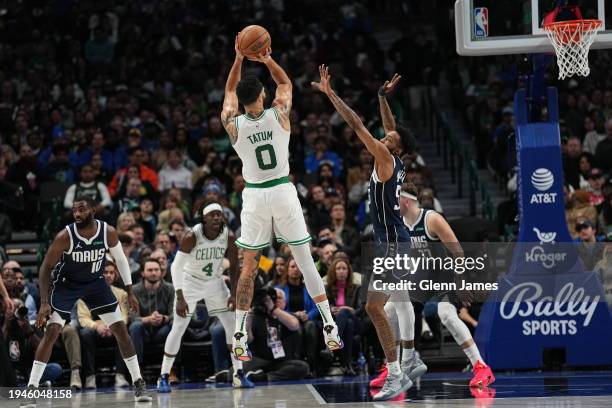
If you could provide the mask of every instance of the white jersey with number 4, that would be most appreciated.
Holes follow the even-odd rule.
[[[223,274],[223,261],[228,245],[228,228],[224,227],[218,237],[213,240],[209,240],[205,237],[203,229],[203,224],[199,223],[192,230],[196,238],[196,245],[189,254],[190,260],[185,264],[184,271],[187,275],[199,280],[206,280],[217,279]]]
[[[290,132],[281,126],[276,108],[265,109],[258,118],[252,118],[246,115],[241,115],[234,118],[236,127],[238,131],[238,137],[236,142],[233,146],[243,164],[242,174],[246,182],[254,184],[289,176],[289,150]]]

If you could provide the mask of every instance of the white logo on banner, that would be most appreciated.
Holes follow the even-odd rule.
[[[539,240],[541,245],[549,243],[554,243],[555,241],[556,236],[556,232],[542,232],[537,228],[534,227],[533,230],[536,234]]]
[[[555,297],[542,295],[543,290],[541,284],[534,282],[525,282],[515,286],[508,291],[500,303],[500,314],[503,319],[510,320],[518,316],[523,318],[536,317],[552,317],[556,319],[544,320],[524,320],[522,323],[524,335],[573,335],[577,333],[577,321],[571,317],[584,316],[583,327],[588,327],[595,312],[600,298],[599,294],[593,297],[585,294],[584,288],[580,287],[576,288],[572,282],[566,283],[558,292]],[[565,319],[562,317],[570,317]]]
[[[534,171],[531,176],[531,182],[534,188],[539,191],[544,192],[548,190],[553,186],[554,182],[554,177],[552,173],[549,169],[543,168],[539,168]],[[530,204],[554,203],[556,201],[556,197],[557,193],[536,193],[531,195]]]

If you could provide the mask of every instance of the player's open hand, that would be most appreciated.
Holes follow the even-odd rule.
[[[133,293],[130,293],[128,296],[128,303],[131,311],[134,313],[138,314],[139,312],[139,305],[138,301],[136,297]]]
[[[330,83],[331,81],[331,77],[329,73],[329,67],[323,65],[319,65],[320,82],[311,82],[311,85],[316,89],[328,95],[331,93],[331,87]]]
[[[46,325],[47,319],[51,314],[52,310],[49,304],[47,303],[42,303],[39,310],[35,324],[37,328],[42,328]]]
[[[177,299],[176,306],[176,312],[178,316],[185,318],[189,312],[187,303],[183,297],[181,297]]]
[[[234,296],[230,296],[228,299],[227,304],[228,309],[231,311],[235,311],[236,303],[235,297]]]
[[[260,54],[253,56],[248,56],[247,58],[252,61],[259,62],[265,64],[271,60],[272,59],[271,55],[272,51],[271,47],[266,48],[268,49],[263,50]]]
[[[395,73],[392,78],[393,79],[385,81],[383,85],[379,88],[379,95],[381,96],[385,96],[393,91],[400,80],[402,76]]]

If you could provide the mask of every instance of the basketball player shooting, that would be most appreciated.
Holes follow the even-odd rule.
[[[398,156],[402,151],[402,140],[407,137],[403,128],[397,127],[385,95],[393,89],[401,77],[396,75],[382,86],[379,92],[379,99],[385,137],[379,141],[371,135],[359,117],[335,92],[331,87],[331,79],[328,68],[322,64],[319,68],[320,82],[313,82],[311,86],[327,95],[337,111],[354,131],[370,153],[374,156],[375,164],[369,187],[369,199],[377,251],[381,250],[384,256],[393,257],[399,242],[410,243],[410,238],[403,224],[399,210],[399,190],[405,176],[404,165]],[[389,400],[410,388],[412,384],[407,372],[402,372],[398,358],[395,335],[384,308],[391,294],[378,291],[368,290],[366,310],[376,328],[377,334],[387,360],[388,375],[382,389],[372,398],[376,401]],[[406,301],[396,301],[391,303],[400,317],[400,332],[406,337],[409,330],[408,308],[409,302],[407,298]]]
[[[123,358],[132,378],[136,402],[150,402],[152,398],[146,391],[146,385],[141,375],[136,353],[120,311],[117,299],[103,278],[106,253],[110,252],[114,259],[128,294],[128,301],[132,310],[137,311],[139,306],[136,298],[132,293],[132,282],[128,261],[124,253],[116,231],[113,227],[95,218],[95,204],[91,198],[78,197],[73,203],[72,211],[75,222],[67,226],[57,234],[46,254],[39,270],[39,285],[41,297],[41,304],[35,324],[40,328],[45,327],[45,333],[37,348],[28,384],[28,390],[37,388],[51,354],[53,346],[78,299],[82,299],[92,312],[96,313],[109,328],[116,339]],[[36,407],[36,399],[30,399],[21,403],[21,407]]]
[[[235,46],[236,56],[228,76],[221,119],[233,146],[243,164],[242,172],[246,187],[243,192],[243,208],[241,214],[241,235],[235,244],[244,249],[243,267],[238,282],[236,294],[236,324],[232,347],[234,356],[243,361],[249,361],[251,357],[247,344],[247,333],[246,320],[252,300],[260,250],[269,245],[273,229],[279,241],[287,243],[298,266],[303,273],[305,285],[322,316],[324,340],[330,351],[341,349],[343,345],[331,313],[324,286],[310,253],[309,243],[311,239],[307,229],[295,186],[289,181],[289,164],[290,116],[292,100],[292,85],[287,73],[272,59],[270,47],[256,57],[250,57],[266,66],[277,86],[275,98],[270,109],[264,109],[266,92],[261,82],[255,77],[241,78],[241,67],[245,56],[240,52],[237,36]],[[239,103],[244,106],[245,114],[239,114]]]

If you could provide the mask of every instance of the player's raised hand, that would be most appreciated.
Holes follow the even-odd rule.
[[[385,81],[383,85],[379,88],[379,92],[378,92],[380,96],[385,96],[393,91],[395,87],[401,78],[401,76],[396,73],[395,73],[392,78],[393,79]]]
[[[240,51],[238,44],[238,38],[240,33],[238,33],[235,38],[235,48],[236,58],[242,59],[244,58],[244,54]]]
[[[311,82],[311,85],[316,89],[328,95],[331,93],[331,87],[330,83],[331,81],[331,77],[329,73],[329,67],[323,65],[319,65],[320,82]]]
[[[35,325],[39,328],[43,328],[46,325],[47,319],[51,314],[52,310],[49,304],[47,303],[42,303],[41,305],[37,316]]]
[[[271,47],[269,47],[263,51],[259,54],[254,56],[251,56],[247,57],[249,60],[259,62],[264,64],[271,60],[272,59],[271,55],[272,51]]]

